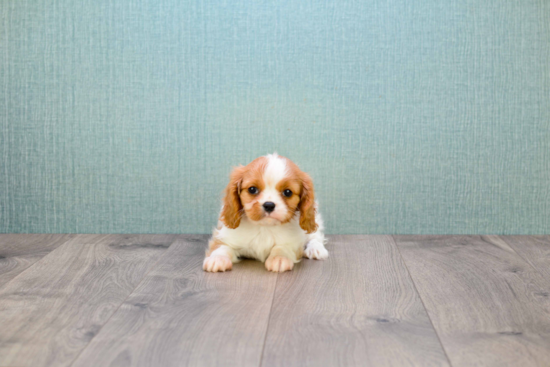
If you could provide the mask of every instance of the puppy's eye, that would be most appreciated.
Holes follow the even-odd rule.
[[[293,193],[292,192],[291,190],[287,189],[286,188],[283,192],[283,195],[286,197],[291,197]]]
[[[252,186],[248,188],[248,191],[249,193],[254,195],[258,193],[259,191],[257,187]]]

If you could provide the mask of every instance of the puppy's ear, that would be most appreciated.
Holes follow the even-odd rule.
[[[246,167],[240,166],[235,168],[234,168],[230,176],[230,180],[225,190],[225,196],[223,202],[223,206],[222,213],[220,218],[227,227],[233,229],[237,228],[239,226],[243,207],[240,198],[240,189],[245,168]]]
[[[303,172],[301,176],[302,186],[302,190],[300,202],[298,207],[300,211],[300,227],[308,233],[312,233],[316,231],[318,226],[315,221],[315,200],[313,183],[309,175]]]

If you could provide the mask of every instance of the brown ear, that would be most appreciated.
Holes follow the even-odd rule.
[[[302,187],[301,200],[298,207],[300,211],[300,227],[308,233],[312,233],[316,231],[318,226],[315,221],[315,200],[313,183],[309,175],[304,173],[301,175]]]
[[[230,181],[225,190],[225,196],[223,202],[223,206],[222,213],[220,218],[227,227],[233,229],[237,228],[240,223],[243,206],[240,200],[240,188],[245,167],[241,166],[234,168],[230,176]]]

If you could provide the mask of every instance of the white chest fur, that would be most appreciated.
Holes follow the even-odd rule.
[[[217,232],[216,237],[225,244],[233,249],[239,256],[244,257],[254,258],[263,262],[268,256],[272,248],[276,245],[285,247],[292,251],[296,251],[301,248],[303,248],[308,240],[308,236],[304,230],[299,226],[298,217],[294,218],[289,222],[281,225],[269,226],[258,225],[253,223],[245,217],[243,217],[239,226],[235,229],[231,229],[223,225]]]

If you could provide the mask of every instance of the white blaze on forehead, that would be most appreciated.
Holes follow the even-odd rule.
[[[285,177],[287,169],[285,160],[277,155],[277,153],[266,155],[268,162],[263,175],[264,181],[267,187],[274,188],[280,180],[281,181]]]
[[[266,202],[271,202],[275,204],[275,209],[269,213],[269,218],[265,218],[258,222],[260,224],[271,225],[279,223],[287,216],[287,206],[282,198],[281,194],[277,189],[277,185],[287,174],[287,169],[286,160],[275,153],[265,156],[267,162],[263,174],[263,179],[265,186],[261,192],[257,200],[262,205]]]

